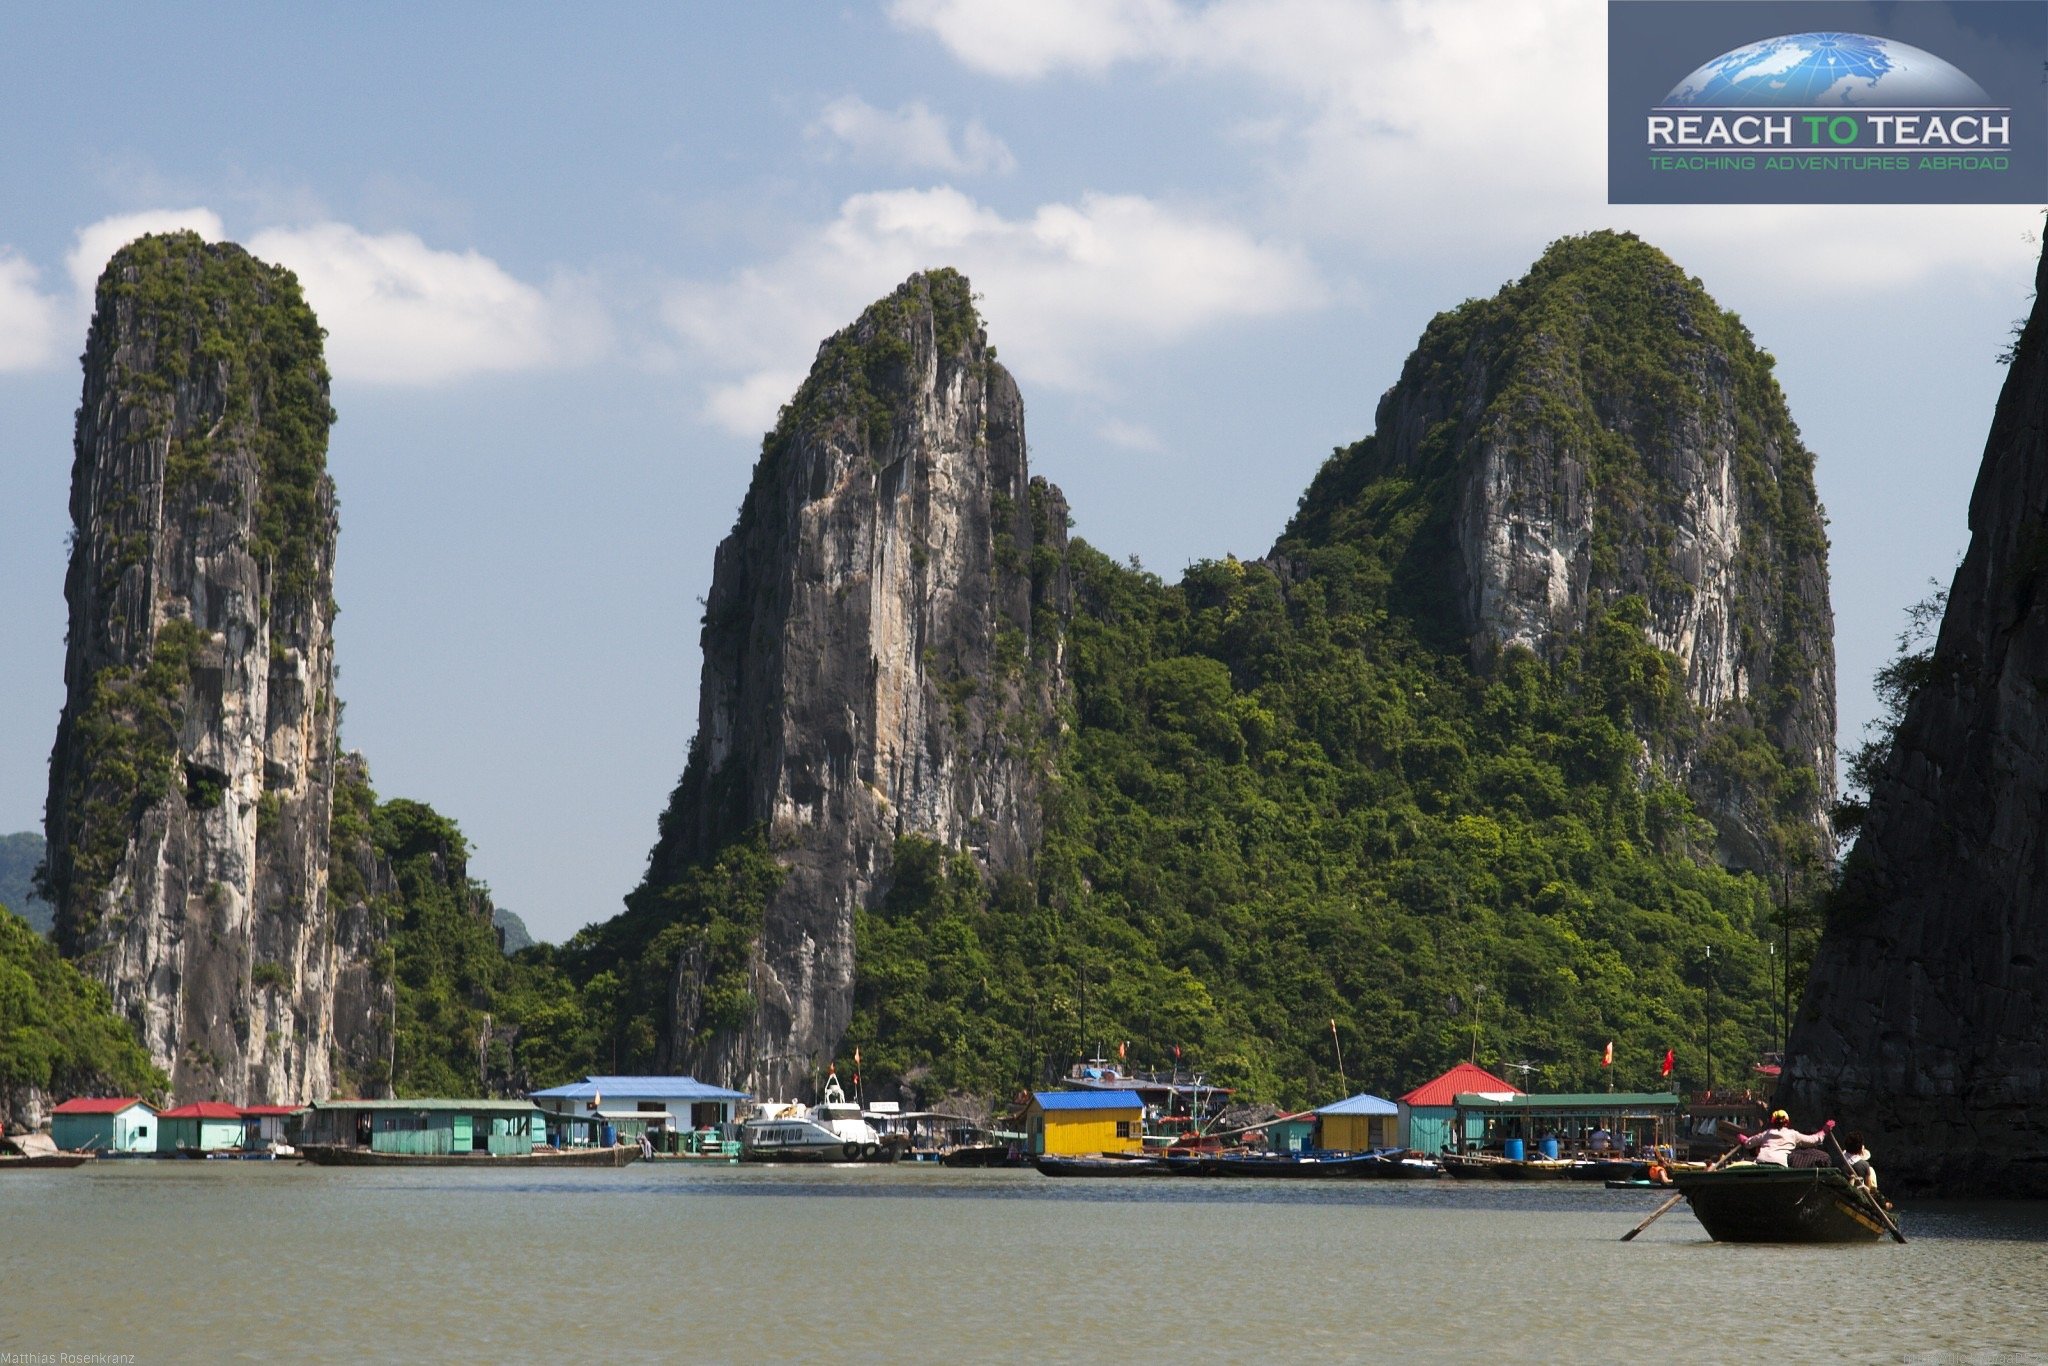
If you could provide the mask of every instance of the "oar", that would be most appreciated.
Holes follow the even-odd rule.
[[[1897,1243],[1904,1244],[1909,1241],[1883,1206],[1882,1200],[1873,1192],[1869,1192],[1856,1175],[1853,1167],[1835,1135],[1831,1123],[1825,1132],[1824,1141],[1835,1163],[1849,1180],[1852,1189],[1864,1191],[1869,1205],[1876,1213]]]
[[[1621,1241],[1631,1241],[1659,1218],[1677,1205],[1684,1197],[1681,1191],[1673,1195],[1636,1226],[1621,1236]],[[1735,1147],[1711,1164],[1707,1170],[1716,1170],[1723,1166],[1743,1150],[1739,1142]]]

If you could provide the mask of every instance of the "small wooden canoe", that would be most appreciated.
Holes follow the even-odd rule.
[[[1836,1168],[1789,1169],[1775,1166],[1746,1164],[1709,1171],[1674,1172],[1674,1182],[1711,1238],[1717,1241],[1756,1243],[1829,1243],[1874,1241],[1886,1235],[1885,1223],[1866,1191]]]

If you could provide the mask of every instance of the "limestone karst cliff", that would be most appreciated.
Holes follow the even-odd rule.
[[[46,881],[62,950],[108,990],[180,1097],[280,1103],[326,1095],[338,1067],[352,1074],[374,1059],[390,986],[363,988],[357,970],[375,931],[361,925],[340,934],[327,886],[336,735],[331,590],[337,516],[324,458],[331,412],[320,328],[293,276],[234,247],[180,234],[144,237],[116,253],[98,284],[75,434],[65,703],[51,760]]]
[[[822,345],[812,372],[767,438],[736,525],[718,549],[701,631],[704,656],[696,738],[633,907],[644,911],[731,843],[761,829],[782,874],[753,933],[740,1018],[723,1020],[711,1009],[706,950],[693,940],[678,958],[664,1056],[672,1066],[769,1096],[810,1091],[830,1059],[852,1011],[854,912],[887,884],[894,841],[913,833],[971,853],[988,875],[1029,870],[1040,835],[1044,753],[1062,683],[1060,619],[1066,603],[1066,509],[1059,491],[1028,475],[1022,399],[984,336],[965,278],[939,269],[915,276]]]
[[[1627,234],[1595,233],[1556,242],[1520,281],[1436,317],[1378,406],[1374,435],[1332,457],[1307,493],[1275,556],[1352,536],[1399,549],[1392,601],[1448,647],[1463,643],[1476,661],[1517,646],[1552,660],[1601,613],[1629,596],[1642,600],[1648,639],[1679,659],[1688,706],[1680,716],[1637,718],[1650,760],[1682,782],[1718,832],[1717,856],[1735,868],[1772,868],[1788,842],[1822,845],[1834,790],[1834,672],[1824,526],[1811,467],[1771,368],[1745,328],[1659,251]]]
[[[1868,816],[1850,858],[1794,1024],[1784,1088],[1802,1115],[1835,1115],[1864,1129],[1890,1181],[1963,1193],[2048,1196],[2048,868],[2048,810],[2048,450],[2048,306],[2048,259],[2037,274],[2035,305],[2020,337],[1990,431],[1970,507],[1971,542],[1952,582],[1939,635],[1870,794]]]

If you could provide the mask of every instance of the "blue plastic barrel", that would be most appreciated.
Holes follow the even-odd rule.
[[[1504,1140],[1503,1148],[1504,1156],[1510,1161],[1521,1161],[1525,1159],[1525,1141],[1517,1137]]]
[[[1544,1158],[1553,1160],[1558,1158],[1560,1154],[1560,1142],[1555,1136],[1544,1138],[1541,1142],[1540,1148]]]

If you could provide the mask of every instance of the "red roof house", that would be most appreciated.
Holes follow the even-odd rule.
[[[60,1102],[51,1113],[58,1115],[106,1115],[117,1114],[129,1108],[143,1103],[139,1098],[129,1097],[109,1098],[77,1098]]]
[[[165,1110],[160,1113],[159,1118],[164,1120],[181,1119],[226,1120],[240,1120],[244,1112],[241,1107],[219,1102],[207,1101],[193,1103]]]
[[[1453,1107],[1456,1095],[1468,1093],[1518,1095],[1523,1093],[1518,1088],[1470,1062],[1460,1062],[1442,1075],[1417,1087],[1399,1098],[1401,1103],[1414,1107]]]

